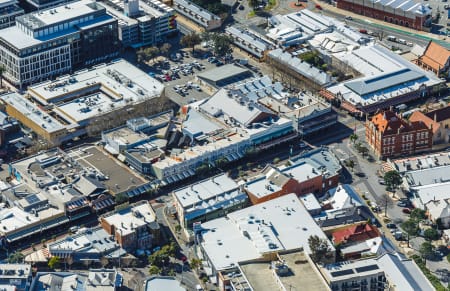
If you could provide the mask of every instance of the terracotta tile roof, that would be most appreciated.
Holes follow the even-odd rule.
[[[426,63],[429,66],[436,70],[442,69],[446,64],[448,60],[450,57],[450,51],[444,47],[439,45],[438,44],[434,42],[430,42],[425,51],[423,56],[420,58],[422,62]]]
[[[377,227],[366,223],[358,225],[353,225],[349,227],[333,232],[332,236],[334,244],[354,242],[359,242],[367,240],[373,238],[381,236],[381,234]]]
[[[429,129],[432,125],[433,134],[437,132],[439,128],[440,124],[439,123],[434,121],[434,120],[423,113],[419,111],[416,111],[410,116],[409,121],[414,122],[421,122],[427,126]]]
[[[399,130],[403,132],[413,131],[428,128],[425,123],[419,121],[410,123],[407,121],[401,118],[392,111],[385,111],[379,113],[372,117],[371,122],[376,126],[377,130],[386,135],[393,134],[397,134]]]

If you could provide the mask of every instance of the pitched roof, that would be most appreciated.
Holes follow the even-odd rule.
[[[421,58],[422,62],[426,63],[429,66],[436,70],[442,69],[446,64],[447,63],[449,58],[450,58],[450,51],[444,47],[434,42],[430,42],[425,51],[423,56]]]
[[[380,232],[377,227],[366,223],[362,223],[364,224],[355,225],[333,232],[332,237],[333,235],[333,241],[335,244],[351,242],[358,242],[363,241],[374,238],[380,236]]]
[[[391,134],[396,134],[400,129],[400,132],[405,132],[424,129],[428,128],[425,123],[420,121],[412,122],[408,122],[400,117],[392,111],[387,111],[381,112],[372,117],[371,121],[377,128],[377,130],[386,135]]]
[[[450,119],[450,107],[448,104],[447,106],[427,113],[425,115],[434,120],[437,122],[439,122]]]
[[[421,122],[425,124],[428,128],[432,127],[433,133],[433,134],[438,130],[440,125],[431,118],[429,117],[425,114],[419,111],[416,111],[410,116],[409,121],[414,122]]]

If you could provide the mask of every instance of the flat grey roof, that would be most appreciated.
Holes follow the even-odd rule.
[[[226,65],[208,70],[199,74],[196,75],[199,77],[208,80],[215,83],[220,81],[226,79],[243,74],[250,73],[250,70],[237,66],[233,64],[226,64]]]
[[[410,171],[405,174],[405,178],[410,186],[421,186],[433,184],[446,182],[450,182],[450,165],[442,165],[444,166],[435,167],[419,170],[414,171]]]
[[[370,78],[366,78],[352,81],[345,83],[345,86],[361,96],[372,93],[408,82],[417,80],[425,77],[425,75],[418,71],[413,71],[409,68],[405,68],[398,71],[396,71],[386,74]]]

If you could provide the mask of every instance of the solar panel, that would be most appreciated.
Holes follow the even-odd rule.
[[[347,275],[354,274],[354,271],[352,269],[348,269],[348,270],[335,271],[330,273],[332,277],[337,277]]]
[[[370,271],[379,269],[380,268],[376,265],[370,265],[368,266],[359,267],[355,268],[355,269],[358,273]]]
[[[26,201],[30,204],[34,204],[39,202],[40,200],[35,194],[31,194],[33,195],[30,195],[26,197],[25,198]]]

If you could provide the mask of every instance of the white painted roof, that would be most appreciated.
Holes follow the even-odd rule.
[[[289,194],[281,197],[228,214],[227,217],[219,218],[202,224],[202,228],[206,230],[202,232],[203,239],[202,246],[217,271],[235,266],[239,262],[247,260],[261,258],[264,253],[276,251],[297,249],[303,247],[309,253],[308,239],[312,234],[328,240],[326,236],[313,219],[295,194]]]

